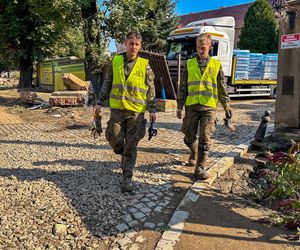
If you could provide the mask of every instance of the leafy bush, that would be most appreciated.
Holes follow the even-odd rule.
[[[278,211],[283,212],[284,215],[277,219],[277,224],[285,224],[286,227],[290,229],[295,229],[300,227],[300,143],[294,143],[287,153],[281,152],[277,152],[270,156],[269,159],[271,164],[270,168],[277,174],[267,177],[270,182],[273,190],[269,193],[269,197],[278,200],[274,208],[274,209]]]

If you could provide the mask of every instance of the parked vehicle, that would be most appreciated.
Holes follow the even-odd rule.
[[[197,54],[196,47],[196,38],[199,34],[207,32],[211,34],[212,38],[212,48],[210,52],[210,56],[217,58],[221,61],[223,70],[225,75],[228,88],[228,92],[231,97],[244,96],[267,96],[276,97],[277,71],[277,60],[276,54],[264,55],[258,53],[250,53],[250,51],[243,50],[234,50],[235,26],[235,21],[233,17],[227,16],[196,21],[188,24],[185,27],[177,29],[171,32],[168,38],[167,60],[170,74],[173,81],[177,87],[180,77],[180,70],[189,58],[193,57]],[[252,64],[250,63],[251,55],[253,56]]]

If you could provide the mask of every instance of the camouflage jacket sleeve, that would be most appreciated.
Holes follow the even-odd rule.
[[[149,64],[148,64],[147,68],[146,85],[148,86],[147,99],[147,110],[150,112],[156,112],[156,106],[155,97],[156,95],[154,81],[155,76]]]
[[[187,97],[188,90],[187,79],[187,70],[186,66],[185,66],[182,71],[181,80],[180,78],[180,83],[178,91],[177,100],[177,109],[183,109],[184,104]]]
[[[107,100],[111,91],[112,85],[112,77],[113,79],[112,70],[112,62],[109,66],[109,67],[105,76],[103,84],[100,91],[97,103],[98,104],[102,106],[104,105],[105,100]]]
[[[230,99],[226,89],[226,85],[224,72],[221,66],[219,73],[217,77],[218,94],[218,98],[221,104],[224,109],[228,106],[229,106],[229,103]]]

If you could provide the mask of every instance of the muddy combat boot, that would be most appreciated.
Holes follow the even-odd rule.
[[[121,166],[123,174],[123,180],[121,186],[121,191],[122,193],[126,192],[130,192],[133,191],[133,185],[131,181],[132,177],[132,170],[130,167],[130,157],[126,156],[122,156],[122,162]]]
[[[134,187],[131,181],[132,177],[131,177],[128,175],[123,175],[123,181],[121,185],[121,191],[122,193],[129,192],[127,193],[132,193],[134,189]]]
[[[192,151],[191,152],[189,156],[188,163],[189,166],[196,166],[196,161],[197,147],[196,143],[194,143],[188,148]]]
[[[206,163],[208,156],[208,151],[199,150],[198,153],[197,161],[194,173],[194,176],[196,180],[205,180],[209,178],[209,176],[206,170]]]
[[[135,164],[137,155],[136,151],[134,151],[130,153],[130,156],[122,156],[122,164],[121,164],[123,172],[123,181],[121,187],[121,192],[124,193],[124,192],[133,193],[134,189],[134,187],[132,183],[132,179],[133,171]]]
[[[195,142],[191,144],[186,142],[184,138],[184,143],[187,145],[190,150],[190,153],[188,161],[188,165],[191,166],[196,166],[196,162],[197,146],[197,142]]]
[[[204,168],[200,166],[196,166],[195,168],[194,175],[195,179],[198,180],[205,180],[209,178],[209,176],[207,172]]]

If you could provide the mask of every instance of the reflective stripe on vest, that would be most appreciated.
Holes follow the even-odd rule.
[[[141,113],[145,112],[147,104],[147,96],[148,86],[145,84],[146,80],[146,74],[147,70],[148,60],[143,58],[138,57],[136,62],[134,66],[127,79],[125,79],[124,64],[124,58],[121,54],[114,57],[112,64],[113,76],[112,89],[110,95],[110,107],[116,109],[123,109],[130,110],[136,112]]]
[[[217,78],[221,65],[218,59],[211,58],[206,68],[202,74],[200,69],[198,65],[197,58],[187,60],[188,82],[188,94],[185,103],[186,106],[194,105],[195,104],[199,104],[211,107],[216,108],[218,103],[218,97]]]

